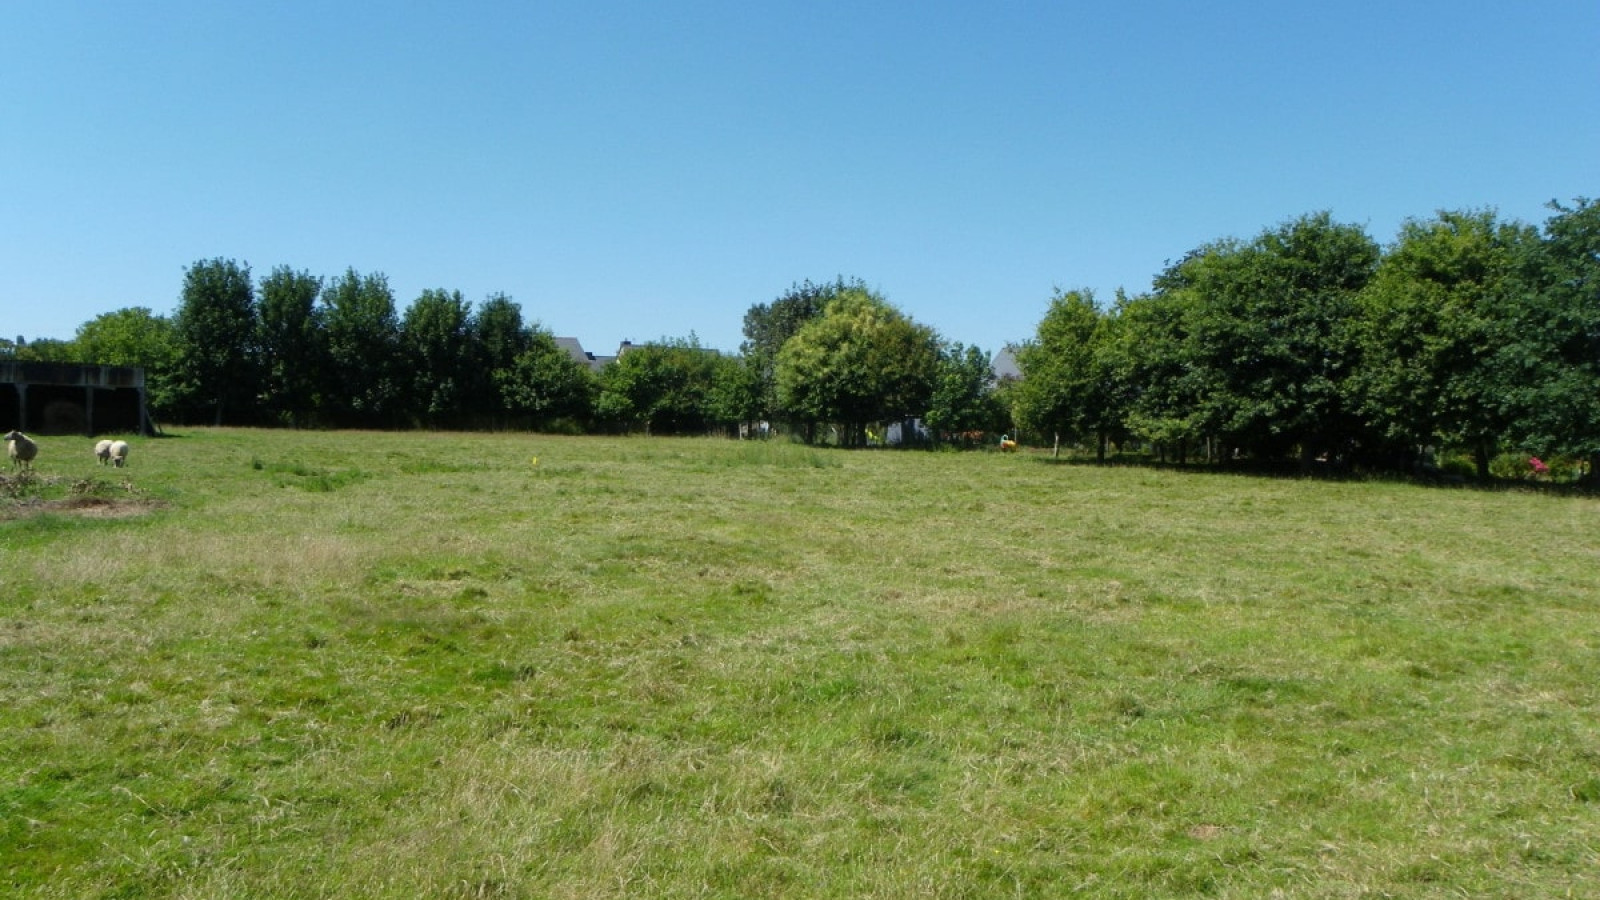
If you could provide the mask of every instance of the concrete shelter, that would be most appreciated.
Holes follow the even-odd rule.
[[[25,362],[10,360],[0,362],[0,427],[38,434],[97,434],[111,431],[150,435],[155,431],[146,406],[145,376],[143,368],[48,362]]]

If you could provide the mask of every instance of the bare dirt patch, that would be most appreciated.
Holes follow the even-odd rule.
[[[25,473],[11,476],[0,475],[0,520],[15,519],[46,514],[74,515],[89,518],[129,518],[144,515],[162,507],[164,503],[146,496],[130,482],[109,482],[96,479],[77,480]]]

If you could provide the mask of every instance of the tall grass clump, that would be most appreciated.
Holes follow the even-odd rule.
[[[1594,499],[1541,493],[1215,475],[1197,470],[1055,465],[1030,455],[848,452],[776,443],[667,439],[196,430],[146,444],[91,507],[68,505],[65,486],[97,475],[80,439],[42,439],[40,478],[61,478],[60,496],[0,500],[0,886],[16,897],[1308,897],[1585,897],[1600,866],[1600,620]]]

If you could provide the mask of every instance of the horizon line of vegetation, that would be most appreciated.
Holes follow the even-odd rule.
[[[329,280],[281,265],[255,283],[247,265],[218,257],[187,268],[178,309],[169,319],[140,306],[105,314],[80,327],[73,341],[0,342],[0,357],[142,366],[157,419],[177,424],[390,428],[519,428],[565,432],[700,434],[780,423],[806,441],[852,447],[883,443],[895,422],[907,444],[963,445],[1006,432],[1036,444],[1085,447],[1103,460],[1111,446],[1140,448],[1171,461],[1290,460],[1348,468],[1435,473],[1454,458],[1485,480],[1507,454],[1558,478],[1591,482],[1600,466],[1600,204],[1579,197],[1570,207],[1555,203],[1542,229],[1482,211],[1439,212],[1429,220],[1407,220],[1393,244],[1383,248],[1358,225],[1336,223],[1327,212],[1306,215],[1244,240],[1227,238],[1194,248],[1154,278],[1151,291],[1100,304],[1089,290],[1057,290],[1033,338],[1013,347],[1022,378],[996,380],[988,352],[946,339],[855,279],[802,283],[746,312],[739,356],[708,352],[693,334],[636,345],[597,373],[573,358],[503,293],[474,306],[457,291],[426,289],[401,315],[385,276],[348,271]]]

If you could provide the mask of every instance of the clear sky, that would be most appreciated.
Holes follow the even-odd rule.
[[[1056,287],[1143,292],[1167,261],[1216,238],[1245,237],[1320,209],[1389,243],[1403,220],[1445,209],[1495,208],[1504,218],[1542,224],[1548,200],[1600,196],[1600,1],[1066,2],[589,0],[581,2],[101,2],[0,0],[0,336],[69,338],[95,315],[135,305],[174,312],[186,266],[217,256],[247,262],[258,279],[281,264],[327,277],[352,269],[387,274],[401,312],[425,288],[457,289],[472,302],[502,291],[521,304],[525,318],[607,354],[621,341],[697,335],[705,346],[737,350],[744,312],[805,279],[859,278],[944,337],[990,350],[1032,335]]]

